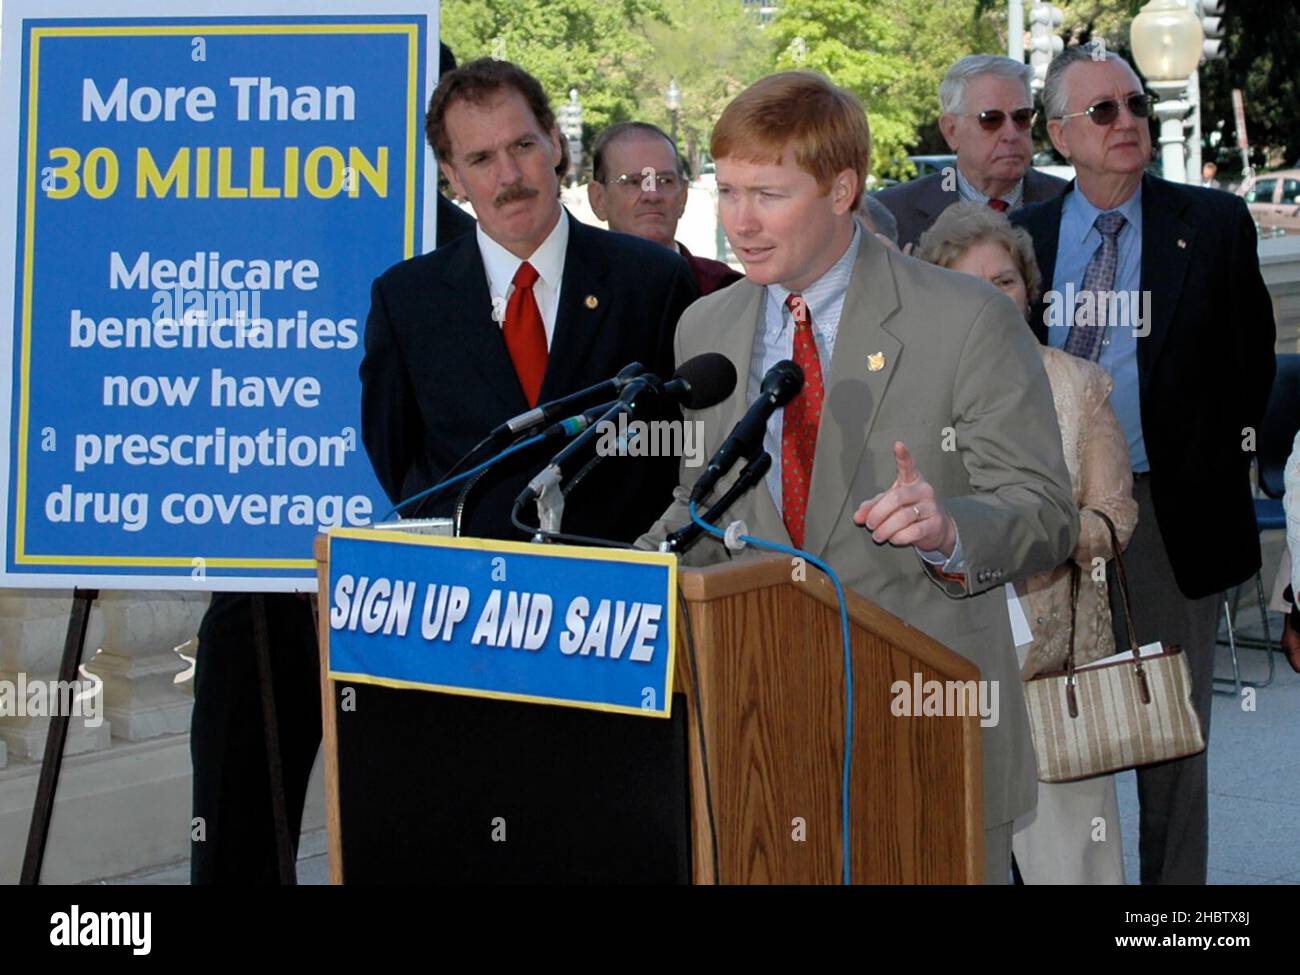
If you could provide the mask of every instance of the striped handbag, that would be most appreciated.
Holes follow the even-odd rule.
[[[1076,670],[1074,658],[1074,615],[1080,581],[1080,567],[1072,562],[1071,641],[1064,671],[1037,675],[1024,683],[1040,782],[1065,782],[1196,754],[1206,747],[1200,723],[1192,703],[1190,670],[1181,649],[1175,645],[1154,656],[1140,656],[1126,576],[1116,532],[1109,518],[1097,511],[1109,529],[1132,657]]]

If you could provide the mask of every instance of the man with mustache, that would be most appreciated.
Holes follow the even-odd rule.
[[[684,245],[675,240],[676,229],[687,202],[688,188],[680,158],[671,139],[656,126],[644,121],[620,122],[604,130],[592,145],[593,179],[588,185],[588,193],[593,212],[613,230],[652,240],[680,254],[689,265],[701,296],[720,290],[744,276],[723,262],[693,255]]]
[[[536,79],[511,62],[480,58],[442,77],[428,107],[425,133],[452,188],[472,204],[479,221],[475,234],[390,268],[374,282],[362,367],[362,435],[379,480],[395,505],[436,483],[493,428],[518,414],[611,377],[633,361],[663,375],[673,370],[672,343],[678,316],[698,295],[685,262],[652,242],[583,225],[569,216],[557,198],[569,158],[546,95]],[[680,717],[663,722],[575,709],[444,695],[421,695],[416,734],[387,742],[374,760],[392,762],[406,789],[385,814],[396,825],[419,819],[423,862],[443,882],[669,882],[681,878],[686,858],[681,782]],[[630,542],[667,506],[677,477],[675,457],[608,457],[569,495],[563,527],[569,533]],[[511,523],[512,503],[549,456],[524,453],[493,468],[473,490],[462,520],[462,535],[493,539],[527,540]],[[357,712],[410,709],[410,692],[358,687]],[[490,825],[495,816],[508,819],[508,843],[492,843]],[[451,514],[454,494],[424,508],[424,513]]]
[[[1064,192],[1066,181],[1031,168],[1034,100],[1030,84],[1033,74],[1031,67],[1002,56],[980,54],[963,57],[950,68],[939,88],[941,134],[957,157],[956,167],[880,191],[876,197],[894,213],[899,225],[899,244],[905,249],[916,242],[948,206],[960,200],[974,201],[1005,213],[1027,203],[1049,200]]]

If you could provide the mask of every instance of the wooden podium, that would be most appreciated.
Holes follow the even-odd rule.
[[[819,571],[809,568],[806,581],[793,581],[790,558],[775,558],[680,572],[681,606],[675,685],[689,700],[692,842],[695,883],[715,883],[712,832],[716,832],[721,883],[839,883],[841,874],[841,790],[844,735],[844,683],[841,629],[835,588]],[[985,882],[980,717],[898,717],[891,712],[894,681],[980,679],[978,667],[850,590],[847,594],[853,656],[855,729],[852,776],[852,878],[857,883],[981,883]],[[700,739],[701,726],[707,751],[715,831],[711,831]],[[685,629],[690,628],[698,669],[698,689],[693,674]]]
[[[680,807],[682,857],[679,875],[703,884],[714,883],[714,833],[721,883],[839,883],[841,878],[841,788],[844,735],[844,682],[840,619],[834,586],[818,570],[809,569],[806,581],[793,581],[790,558],[776,557],[698,570],[681,569],[674,692],[685,695],[687,734],[677,736],[679,778],[658,783],[666,805]],[[984,845],[979,716],[910,717],[892,714],[895,682],[929,681],[977,681],[978,667],[853,592],[847,592],[854,670],[855,731],[852,778],[852,878],[857,883],[983,883]],[[323,538],[316,543],[321,595],[320,627],[325,786],[332,883],[343,882],[338,688],[327,672],[330,632],[327,551]],[[619,766],[639,775],[638,785],[649,788],[646,773],[624,763]],[[406,715],[412,731],[425,723],[419,711]],[[694,868],[685,863],[687,839]]]

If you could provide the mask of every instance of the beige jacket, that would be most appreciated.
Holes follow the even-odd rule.
[[[1126,437],[1108,401],[1114,383],[1102,367],[1059,350],[1045,347],[1040,350],[1049,380],[1075,500],[1080,510],[1080,534],[1072,559],[1082,567],[1076,629],[1076,664],[1095,660],[1115,653],[1104,565],[1093,559],[1109,560],[1113,555],[1109,532],[1101,518],[1086,509],[1102,510],[1113,522],[1122,548],[1127,545],[1137,521],[1137,505],[1132,496],[1132,477]],[[1022,672],[1024,678],[1064,668],[1069,647],[1071,584],[1069,562],[1015,583],[1025,603],[1033,638]]]
[[[1000,721],[983,734],[985,825],[1003,824],[1034,807],[1037,774],[1003,584],[1060,565],[1075,547],[1079,521],[1039,348],[1012,303],[984,281],[905,257],[864,234],[847,292],[829,373],[810,486],[804,547],[836,568],[846,585],[977,664],[984,679],[999,681]],[[966,572],[960,582],[936,577],[913,549],[876,544],[851,518],[861,501],[889,487],[896,475],[893,442],[904,441],[957,524]],[[686,416],[701,423],[704,457],[714,453],[748,406],[747,382],[756,332],[762,327],[764,288],[746,279],[694,303],[681,317],[674,346],[678,363],[709,350],[727,355],[741,378],[735,393],[721,404]],[[789,544],[790,538],[765,482],[741,498],[725,520],[743,519],[753,535]],[[685,500],[701,470],[683,465],[676,503],[638,544],[648,548],[690,520]],[[705,537],[683,556],[684,565],[708,565],[734,557],[718,541]],[[735,481],[740,464],[717,486],[717,498]],[[742,559],[762,554],[748,548],[733,558]]]

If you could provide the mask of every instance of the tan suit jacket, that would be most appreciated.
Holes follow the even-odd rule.
[[[1074,548],[1078,519],[1046,374],[1033,336],[1009,300],[985,282],[906,258],[864,234],[845,299],[817,442],[803,546],[835,568],[846,585],[979,665],[984,679],[999,681],[999,723],[984,730],[985,828],[1009,822],[1034,804],[1036,772],[1003,583],[1062,564]],[[962,580],[947,582],[928,570],[914,549],[875,544],[850,518],[861,501],[889,487],[896,476],[893,442],[903,440],[956,521],[966,573]],[[706,351],[719,351],[732,361],[740,378],[735,394],[716,407],[686,415],[702,424],[705,458],[716,450],[748,406],[747,381],[755,335],[762,327],[765,289],[747,279],[691,305],[680,320],[674,347],[678,363]],[[766,483],[740,500],[728,518],[745,520],[751,535],[791,543]],[[675,503],[638,544],[649,547],[689,520],[686,498],[701,469],[683,466]],[[711,565],[732,557],[719,541],[705,537],[682,558],[685,565]],[[719,498],[738,474],[739,464],[713,493]]]

